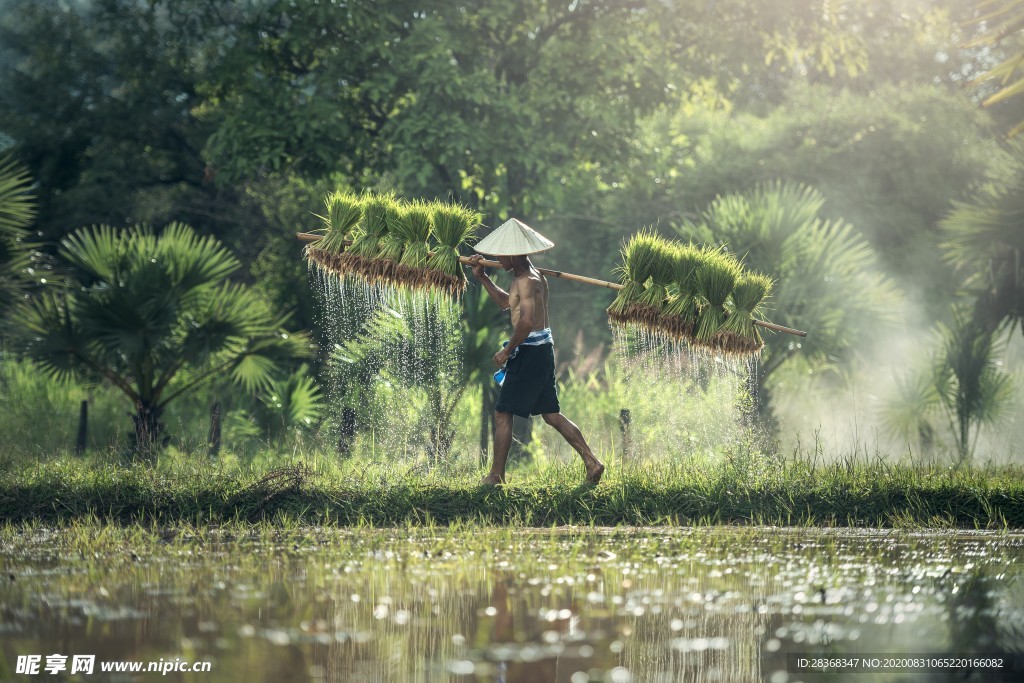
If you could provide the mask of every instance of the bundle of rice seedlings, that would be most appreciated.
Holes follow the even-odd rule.
[[[660,322],[661,327],[674,338],[681,340],[692,340],[699,313],[698,301],[695,290],[694,277],[703,262],[703,253],[700,248],[692,244],[678,246],[675,253],[673,281],[670,290],[670,298],[664,309]]]
[[[731,297],[731,304],[727,317],[718,334],[721,338],[721,346],[722,350],[733,355],[746,356],[759,353],[763,346],[763,340],[754,322],[755,316],[763,316],[765,300],[771,293],[774,283],[773,278],[759,273],[745,272],[738,278]]]
[[[621,275],[620,280],[624,286],[607,310],[608,315],[613,322],[620,324],[639,322],[634,315],[640,304],[640,298],[644,293],[645,283],[651,278],[653,270],[658,259],[659,244],[662,240],[650,229],[644,229],[630,237],[621,250],[623,262],[617,269]]]
[[[639,296],[636,304],[631,311],[631,316],[637,322],[649,328],[660,328],[666,302],[668,298],[668,287],[674,280],[676,253],[678,248],[676,244],[659,238],[654,243],[654,247],[651,252],[650,277],[643,292]]]
[[[388,229],[386,216],[399,202],[392,193],[383,194],[367,193],[363,198],[363,220],[360,227],[352,232],[352,244],[341,257],[347,272],[356,274],[368,280],[374,280],[375,259],[380,249],[380,244]]]
[[[433,233],[437,244],[427,263],[429,285],[453,295],[459,295],[464,291],[466,284],[466,276],[459,260],[459,247],[474,240],[482,217],[479,213],[461,205],[436,202],[432,205],[433,223]]]
[[[396,275],[397,267],[402,257],[406,243],[402,236],[402,231],[406,224],[406,216],[407,208],[396,201],[384,210],[384,223],[387,229],[379,241],[379,249],[372,261],[368,274],[370,280],[397,284],[401,282]]]
[[[740,264],[730,255],[719,249],[704,251],[704,260],[694,274],[695,290],[702,304],[693,341],[698,345],[720,351],[720,340],[716,338],[716,334],[722,326],[726,318],[725,304],[733,290],[742,270]]]
[[[345,274],[349,270],[344,260],[340,255],[345,251],[345,240],[350,239],[352,233],[358,226],[363,216],[363,201],[356,195],[347,191],[339,190],[329,194],[325,199],[326,216],[318,216],[324,221],[324,235],[314,246],[307,249],[307,256],[320,267],[339,274]]]
[[[403,252],[394,270],[394,277],[398,284],[403,284],[413,288],[424,288],[427,283],[425,268],[429,257],[429,247],[428,243],[432,230],[432,212],[430,206],[422,202],[414,202],[407,206],[405,212],[397,219],[393,230],[403,241]]]

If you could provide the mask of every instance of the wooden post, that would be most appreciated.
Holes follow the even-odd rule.
[[[338,444],[338,451],[341,456],[346,457],[351,456],[351,450],[356,431],[356,411],[350,407],[346,407],[342,409],[342,414]]]
[[[81,400],[80,405],[79,419],[75,447],[75,452],[76,456],[81,456],[85,453],[87,445],[87,431],[88,409],[88,400]]]
[[[211,407],[210,414],[210,428],[208,436],[209,455],[212,457],[218,456],[221,443],[221,405],[219,401],[215,401]]]
[[[631,414],[629,409],[621,409],[619,417],[620,429],[622,441],[622,447],[623,459],[629,459],[632,453],[631,432]]]

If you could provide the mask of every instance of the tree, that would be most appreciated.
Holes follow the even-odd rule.
[[[996,178],[979,188],[971,201],[954,202],[954,208],[940,223],[946,239],[943,245],[946,258],[957,270],[962,278],[965,292],[975,300],[974,319],[989,333],[1004,325],[1019,326],[1024,335],[1024,224],[1024,149],[1017,149],[1016,166],[1004,177]]]
[[[959,462],[963,462],[973,453],[981,426],[998,423],[1009,402],[1012,391],[1011,379],[996,363],[1004,351],[994,331],[988,329],[963,311],[956,311],[952,325],[939,325],[943,346],[937,360],[935,379],[937,394],[949,420],[950,428],[955,437]]]
[[[37,228],[45,239],[56,243],[75,226],[103,223],[122,226],[137,222],[184,220],[196,225],[224,227],[224,216],[235,192],[204,182],[207,166],[200,153],[209,131],[195,116],[197,74],[193,65],[200,65],[198,43],[224,37],[212,31],[199,36],[190,32],[173,8],[130,0],[100,0],[83,4],[43,0],[39,2],[9,2],[0,19],[0,130],[14,139],[13,151],[46,191],[40,206]]]
[[[957,284],[945,268],[935,268],[942,259],[942,235],[936,226],[947,211],[951,199],[968,200],[972,186],[990,175],[1005,174],[1013,159],[989,134],[992,126],[987,115],[962,97],[934,86],[882,87],[868,95],[816,86],[792,88],[786,104],[763,115],[699,111],[661,112],[645,121],[640,144],[625,166],[602,169],[595,179],[604,190],[592,193],[583,185],[571,188],[575,199],[564,211],[587,217],[583,220],[551,221],[555,228],[550,235],[558,244],[587,229],[585,250],[613,255],[627,225],[630,232],[646,224],[676,224],[695,217],[715,196],[743,192],[756,184],[778,179],[813,185],[827,201],[822,207],[822,219],[851,221],[873,249],[882,267],[905,290],[923,300],[934,318],[945,314]],[[598,267],[606,272],[611,265],[607,260]]]
[[[25,228],[30,225],[35,215],[35,199],[29,191],[30,179],[24,168],[9,158],[1,158],[0,163],[0,324],[5,322],[11,306],[19,299],[25,289],[25,280],[23,273],[29,262],[29,254],[18,241],[24,241],[29,236]]]
[[[374,2],[318,3],[307,1],[261,3],[241,16],[241,31],[223,63],[247,65],[208,85],[204,119],[217,128],[207,144],[206,153],[225,180],[250,178],[268,169],[287,168],[313,175],[340,169],[357,181],[388,172],[405,194],[455,197],[495,213],[533,214],[556,201],[562,188],[560,179],[583,159],[594,163],[625,152],[624,143],[638,116],[666,99],[664,71],[673,63],[653,56],[661,43],[656,19],[660,2],[588,0],[558,5],[541,0],[517,3],[467,2],[391,3],[385,12]]]
[[[61,242],[60,256],[67,267],[72,287],[51,287],[34,297],[19,311],[25,353],[45,372],[58,377],[74,376],[90,382],[105,381],[122,392],[132,402],[137,451],[154,459],[164,428],[160,418],[168,404],[203,384],[226,379],[250,392],[269,387],[283,361],[312,354],[306,334],[285,332],[286,316],[277,315],[247,287],[227,280],[239,266],[238,260],[214,238],[200,236],[189,226],[175,222],[158,233],[142,225],[119,231],[107,225],[79,230]]]
[[[487,397],[492,394],[491,358],[498,347],[498,330],[504,315],[491,304],[480,287],[468,287],[458,314],[439,295],[432,295],[424,300],[401,292],[400,311],[385,305],[378,307],[358,324],[359,330],[356,334],[335,335],[335,346],[330,358],[344,403],[355,411],[364,427],[382,414],[389,424],[381,427],[395,427],[393,413],[398,405],[405,409],[414,407],[418,414],[411,441],[416,442],[416,434],[427,434],[426,443],[437,460],[448,456],[454,434],[452,423],[454,412],[468,388],[480,386],[482,399],[481,436],[482,448],[486,449],[485,429],[489,436],[489,410]],[[338,327],[351,330],[350,323]]]
[[[862,235],[846,222],[823,220],[820,213],[825,201],[821,193],[811,187],[790,183],[777,182],[759,185],[747,193],[725,195],[715,199],[696,221],[685,220],[674,227],[683,239],[722,244],[741,258],[746,267],[774,276],[778,280],[769,306],[783,316],[786,325],[810,331],[807,338],[799,340],[783,335],[766,335],[761,361],[755,367],[751,381],[761,401],[759,405],[766,417],[770,417],[770,379],[785,363],[798,354],[820,371],[835,371],[848,364],[862,346],[873,338],[879,325],[894,319],[900,299],[890,279],[879,273],[877,256]]]
[[[992,51],[1003,45],[1015,43],[1019,47],[1024,31],[1024,0],[986,0],[977,6],[978,15],[970,24],[981,25],[983,29],[980,34],[965,44],[965,48],[980,48],[985,51]],[[1003,60],[974,79],[973,83],[977,84],[989,81],[998,81],[998,89],[987,97],[982,104],[987,107],[1012,100],[1020,102],[1024,92],[1024,49],[1016,49],[1012,47]],[[1012,137],[1024,131],[1024,120],[1016,123],[1008,135]]]

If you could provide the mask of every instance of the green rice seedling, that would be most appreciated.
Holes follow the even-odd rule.
[[[388,233],[387,215],[398,205],[398,201],[392,193],[381,194],[369,193],[364,196],[362,229],[354,230],[352,237],[353,243],[341,258],[346,262],[347,272],[355,273],[368,280],[374,280],[375,259],[381,248],[381,241]]]
[[[462,294],[466,285],[466,276],[459,260],[459,247],[475,240],[476,232],[482,217],[479,213],[461,205],[436,202],[432,205],[434,238],[437,242],[434,252],[427,261],[431,286],[454,295]]]
[[[624,287],[606,311],[613,322],[623,324],[639,322],[634,315],[644,291],[645,283],[650,279],[659,257],[657,253],[661,239],[649,228],[640,231],[629,238],[621,250],[623,262],[617,269],[621,275],[621,281]]]
[[[637,304],[633,309],[632,315],[637,321],[649,328],[659,328],[668,295],[668,287],[674,279],[677,244],[659,238],[654,243],[650,272],[650,277],[643,292],[638,297]]]
[[[728,353],[745,356],[759,353],[763,346],[763,341],[757,328],[754,324],[755,316],[760,317],[763,313],[766,299],[771,293],[774,283],[771,277],[758,273],[748,272],[739,277],[732,294],[728,315],[719,333],[722,337],[722,348]]]
[[[701,265],[696,271],[694,277],[695,289],[703,304],[699,316],[694,340],[697,345],[721,351],[717,343],[716,335],[726,318],[725,304],[734,289],[736,281],[741,273],[741,266],[733,257],[720,249],[705,251],[705,257]]]
[[[388,228],[379,243],[379,250],[373,260],[369,273],[369,280],[400,284],[396,276],[396,270],[404,252],[406,243],[402,236],[402,230],[406,223],[406,217],[407,207],[399,203],[395,202],[385,210],[385,217],[384,222]]]
[[[325,197],[326,216],[318,216],[324,221],[324,236],[312,247],[307,248],[307,257],[320,268],[339,274],[348,273],[348,265],[341,256],[345,250],[346,240],[350,239],[352,232],[357,229],[363,216],[363,201],[353,193],[343,190],[336,190]]]
[[[348,191],[338,190],[328,195],[325,199],[328,217],[324,218],[326,231],[324,237],[317,244],[318,249],[332,253],[339,253],[343,251],[345,246],[344,241],[349,238],[352,231],[360,222],[363,217],[363,202],[360,197]]]
[[[704,255],[700,248],[692,244],[678,246],[675,252],[673,280],[670,290],[670,297],[661,317],[660,326],[675,339],[692,341],[699,313],[698,300],[696,295],[694,277],[703,262]]]
[[[424,202],[412,202],[395,225],[395,232],[402,238],[404,245],[403,253],[394,271],[395,277],[399,282],[412,288],[422,288],[427,286],[426,266],[429,256],[429,241],[432,231],[432,208]]]

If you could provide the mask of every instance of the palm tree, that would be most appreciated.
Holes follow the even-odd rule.
[[[891,280],[879,273],[876,254],[863,236],[847,223],[823,220],[819,214],[825,200],[817,189],[785,181],[758,185],[749,193],[718,196],[696,222],[688,220],[675,229],[685,239],[724,244],[742,259],[745,267],[772,275],[779,280],[769,305],[785,314],[785,324],[812,332],[800,341],[784,335],[766,335],[764,351],[751,376],[752,389],[757,392],[762,417],[773,422],[766,381],[798,352],[820,369],[836,369],[876,331],[876,326],[894,318],[899,298]]]
[[[1004,412],[1012,395],[1011,377],[1001,370],[996,361],[1004,352],[996,332],[980,324],[962,309],[954,311],[953,325],[938,325],[943,339],[943,349],[937,360],[935,382],[937,393],[949,419],[951,430],[956,439],[959,462],[965,461],[973,451],[981,425],[997,424]]]
[[[372,413],[389,415],[388,424],[393,424],[389,409],[379,404],[381,387],[401,388],[399,399],[404,407],[417,403],[416,398],[425,399],[425,409],[419,412],[419,424],[408,436],[414,439],[416,434],[428,434],[427,444],[439,458],[447,455],[454,435],[450,427],[453,412],[466,387],[462,378],[452,375],[456,370],[453,359],[458,350],[458,328],[454,320],[442,319],[439,301],[433,296],[419,314],[425,313],[430,332],[418,334],[412,321],[412,298],[399,304],[403,312],[384,304],[374,312],[356,335],[337,341],[330,360],[336,375],[341,381],[346,402],[355,409],[361,422],[366,422]]]
[[[492,395],[491,358],[499,346],[497,340],[503,313],[492,306],[480,287],[469,287],[464,295],[461,317],[448,320],[439,294],[428,297],[425,312],[430,334],[417,334],[410,324],[409,309],[414,305],[410,299],[400,304],[405,314],[386,306],[381,307],[363,324],[358,334],[338,341],[330,358],[349,407],[362,411],[361,420],[367,420],[366,412],[374,410],[374,393],[381,385],[401,387],[405,391],[425,399],[425,408],[420,416],[421,432],[428,435],[428,444],[437,458],[447,458],[454,435],[452,422],[455,409],[467,389],[475,384],[480,386],[484,403],[481,430],[489,430],[487,398]],[[462,362],[452,362],[456,355]]]
[[[29,251],[19,247],[18,240],[23,240],[29,235],[25,229],[32,221],[35,215],[35,201],[29,190],[31,180],[24,169],[9,157],[0,160],[0,321],[5,320],[11,306],[24,291],[25,281],[21,274],[29,264]]]
[[[240,265],[236,258],[214,238],[201,236],[185,224],[173,223],[158,234],[144,225],[118,231],[108,225],[79,230],[62,241],[58,254],[68,267],[69,288],[48,287],[19,310],[25,353],[45,372],[56,377],[75,377],[93,382],[105,381],[122,392],[132,403],[137,452],[154,459],[164,426],[159,420],[169,403],[207,383],[225,379],[251,392],[268,388],[284,360],[311,355],[311,345],[306,334],[283,331],[287,317],[276,314],[250,289],[227,279]]]
[[[975,319],[987,330],[994,330],[1004,325],[1012,329],[1018,325],[1024,334],[1024,225],[1024,149],[1019,149],[1015,168],[1005,179],[982,188],[973,202],[955,202],[953,211],[940,223],[947,240],[942,244],[947,259],[964,277],[966,293],[976,298]]]

